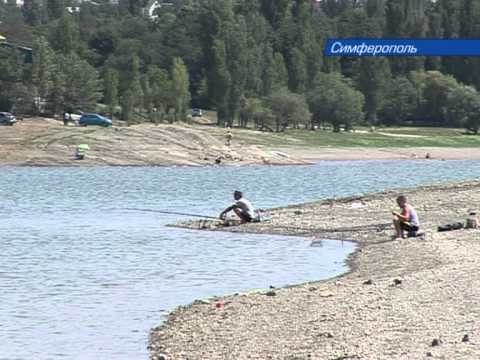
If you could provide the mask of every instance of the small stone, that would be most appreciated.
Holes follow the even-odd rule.
[[[433,357],[433,354],[431,352],[427,352],[426,355],[428,357]]]
[[[368,280],[367,280],[362,284],[367,285],[372,285],[373,283],[374,282],[370,279]]]
[[[335,294],[335,293],[329,290],[324,290],[319,293],[319,296],[325,298],[329,297],[333,297]]]
[[[276,296],[276,292],[272,290],[273,291],[269,291],[264,294],[267,296]]]
[[[295,213],[293,214],[297,215],[301,215],[303,212],[299,210],[297,210],[293,212]]]
[[[321,333],[320,336],[323,337],[329,338],[333,338],[333,335],[329,332],[323,332],[325,333]]]
[[[402,280],[400,279],[394,279],[394,282],[393,280],[395,286],[402,284]]]
[[[462,339],[462,342],[468,342],[470,341],[469,336],[468,334],[465,334]]]
[[[438,346],[442,344],[442,341],[439,339],[433,339],[432,343],[431,344],[432,347]]]
[[[310,287],[308,290],[312,292],[316,291],[318,289],[315,287]]]

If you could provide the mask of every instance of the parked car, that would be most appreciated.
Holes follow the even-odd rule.
[[[192,111],[192,117],[202,117],[203,115],[202,110],[198,108],[193,108]]]
[[[5,112],[0,112],[0,125],[7,125],[12,126],[17,121],[15,117],[11,113]]]
[[[82,126],[95,125],[107,127],[112,126],[112,120],[101,115],[97,114],[84,114],[80,117],[79,121],[79,125]]]

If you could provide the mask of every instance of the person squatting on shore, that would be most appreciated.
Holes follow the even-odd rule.
[[[401,213],[394,211],[392,213],[394,217],[393,222],[396,230],[395,239],[405,238],[405,232],[407,232],[407,237],[416,237],[419,229],[419,221],[418,216],[415,210],[411,205],[407,203],[407,198],[405,195],[401,195],[396,198],[397,203],[401,210]]]
[[[236,190],[234,194],[235,203],[224,210],[220,215],[220,219],[225,220],[227,213],[233,210],[240,219],[242,224],[248,222],[252,222],[255,217],[255,213],[254,209],[252,205],[248,200],[243,197],[243,192]]]

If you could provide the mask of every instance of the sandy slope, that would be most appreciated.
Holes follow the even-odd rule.
[[[22,121],[12,127],[0,126],[0,165],[36,165],[40,166],[63,165],[185,165],[213,165],[219,158],[222,164],[291,164],[304,162],[291,158],[286,158],[272,152],[264,151],[257,147],[233,140],[231,147],[225,145],[226,130],[207,126],[165,125],[144,124],[127,127],[116,127],[112,128],[63,126],[61,122],[49,119],[31,119]],[[86,159],[78,162],[74,158],[75,147],[81,143],[87,143],[91,148]]]
[[[433,147],[411,148],[345,148],[337,147],[305,148],[299,147],[281,148],[277,150],[288,152],[291,156],[309,161],[322,160],[392,160],[415,159],[425,159],[427,152],[431,159],[444,160],[480,160],[480,148],[449,148]]]
[[[231,146],[226,146],[226,130],[215,126],[197,125],[190,126],[179,124],[171,125],[163,124],[156,126],[152,124],[145,124],[128,127],[116,127],[109,129],[94,127],[83,128],[70,126],[65,128],[60,121],[39,118],[21,121],[12,127],[0,126],[0,165],[25,165],[52,166],[59,165],[78,166],[107,165],[189,165],[194,166],[215,164],[218,157],[222,164],[235,165],[262,164],[301,164],[319,160],[340,160],[403,159],[424,158],[428,152],[433,159],[480,159],[480,148],[360,148],[304,147],[293,144],[286,146],[268,146],[273,134],[237,129],[233,130],[233,141]],[[91,149],[85,161],[74,161],[75,146],[81,143],[88,143]]]

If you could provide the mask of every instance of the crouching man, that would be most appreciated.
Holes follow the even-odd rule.
[[[394,211],[392,213],[394,217],[393,223],[395,227],[396,233],[394,238],[396,239],[408,237],[416,237],[419,229],[419,221],[418,216],[415,210],[411,205],[407,203],[407,199],[405,195],[401,195],[397,197],[397,203],[401,210],[401,213]],[[405,236],[405,232],[408,234]]]
[[[235,191],[234,194],[235,203],[224,210],[220,215],[220,219],[225,220],[226,216],[230,211],[234,211],[234,212],[240,219],[242,224],[253,221],[255,217],[255,213],[254,209],[252,205],[248,200],[243,197],[243,193],[240,191]]]

